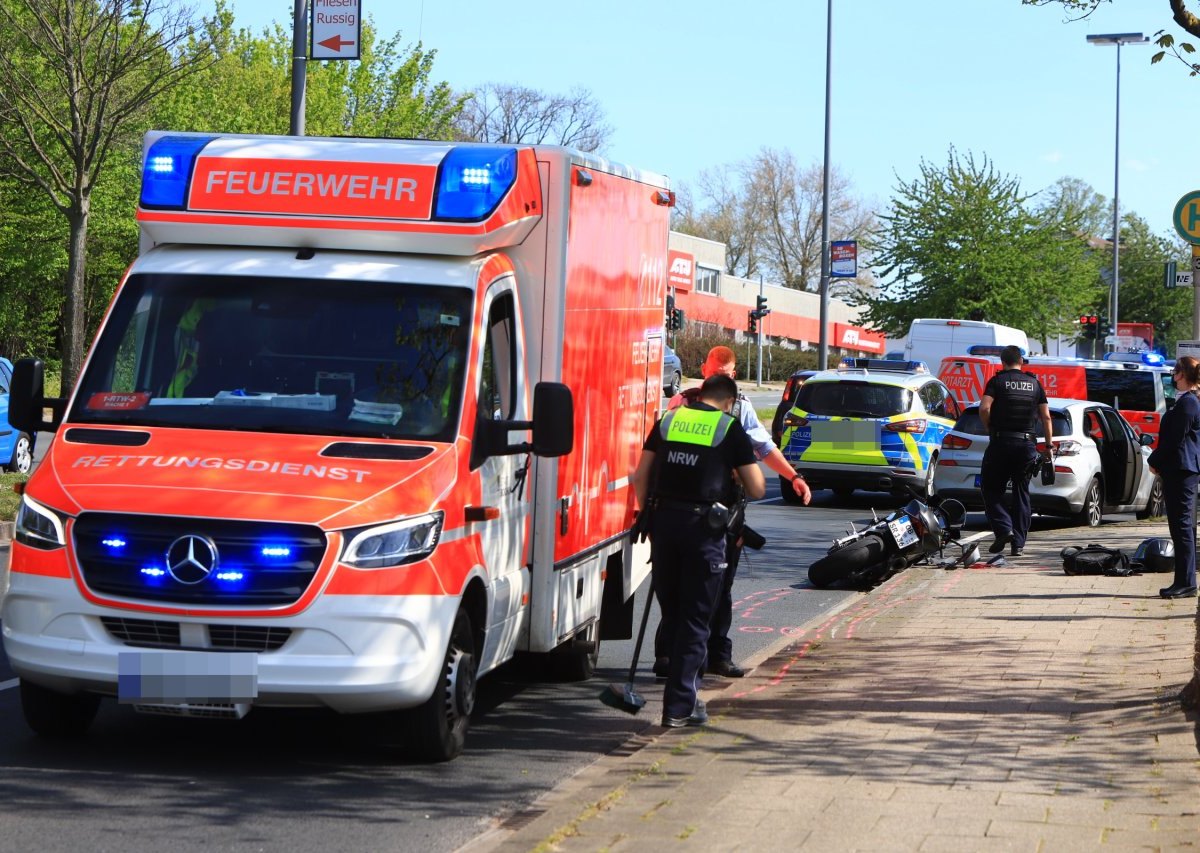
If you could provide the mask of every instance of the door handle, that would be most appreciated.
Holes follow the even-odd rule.
[[[498,519],[500,516],[500,508],[491,506],[467,506],[464,508],[465,520],[469,522],[478,522]]]

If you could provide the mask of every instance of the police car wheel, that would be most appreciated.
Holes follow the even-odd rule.
[[[1102,519],[1102,504],[1099,480],[1094,478],[1089,485],[1084,498],[1083,505],[1080,511],[1075,517],[1077,524],[1092,527],[1098,527]]]
[[[1152,485],[1145,508],[1136,512],[1136,517],[1140,520],[1145,520],[1154,517],[1163,516],[1165,513],[1165,501],[1162,481],[1160,477],[1156,477]]]
[[[853,495],[855,490],[853,487],[843,486],[832,487],[833,495],[840,500],[844,500],[848,499]]]
[[[922,494],[926,501],[936,495],[935,480],[935,474],[937,462],[936,454],[930,458],[923,484]]]
[[[409,752],[420,759],[435,762],[448,761],[462,753],[471,713],[475,703],[476,679],[478,665],[470,619],[466,612],[460,609],[456,616],[439,680],[432,695],[426,702],[409,712],[409,728],[407,738]]]
[[[21,704],[24,717],[31,729],[41,737],[58,739],[80,737],[84,735],[95,717],[99,704],[99,696],[92,694],[67,695],[22,679],[20,683]]]
[[[811,564],[808,573],[809,579],[814,587],[824,588],[854,573],[883,562],[886,550],[883,540],[874,534],[869,534],[838,549]]]

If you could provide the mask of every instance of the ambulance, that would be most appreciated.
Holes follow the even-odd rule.
[[[1175,393],[1170,370],[1156,353],[1138,354],[1136,361],[1116,360],[1095,360],[1042,356],[1029,357],[1023,369],[1039,378],[1047,396],[1104,403],[1114,407],[1137,430],[1156,439],[1162,415],[1173,401]],[[979,346],[970,348],[970,355],[945,357],[941,362],[939,377],[962,406],[980,400],[989,379],[1002,369],[995,347]]]
[[[146,136],[139,207],[140,252],[119,286],[69,400],[44,399],[42,363],[27,358],[16,367],[11,407],[26,429],[53,430],[54,440],[22,495],[2,611],[3,639],[29,725],[44,737],[82,734],[105,698],[154,714],[239,718],[255,707],[321,707],[369,717],[429,761],[459,755],[475,701],[476,680],[520,652],[537,653],[556,677],[587,678],[595,666],[600,639],[632,636],[632,596],[648,572],[646,547],[630,537],[635,504],[629,478],[660,406],[669,207],[675,202],[666,179],[561,147],[151,132]]]

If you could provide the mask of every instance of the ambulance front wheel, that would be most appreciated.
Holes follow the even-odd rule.
[[[30,728],[41,737],[59,739],[81,737],[86,733],[96,715],[100,701],[99,696],[92,694],[71,695],[60,693],[22,679],[20,683],[20,692],[23,715]]]
[[[471,714],[475,704],[478,660],[470,617],[461,608],[457,613],[444,659],[440,678],[431,697],[423,704],[409,712],[408,740],[409,752],[419,759],[435,762],[449,761],[462,753]]]

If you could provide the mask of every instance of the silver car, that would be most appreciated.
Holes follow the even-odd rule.
[[[1037,476],[1031,482],[1031,507],[1037,514],[1072,517],[1078,524],[1097,527],[1105,513],[1136,512],[1139,519],[1163,514],[1163,485],[1161,479],[1150,472],[1148,464],[1150,436],[1139,435],[1117,411],[1105,404],[1052,397],[1049,401],[1053,431],[1055,483],[1045,486]],[[976,406],[969,406],[943,441],[933,484],[938,495],[959,500],[972,509],[983,508],[979,485],[982,457],[990,441]],[[1037,423],[1036,434],[1041,437],[1041,424]]]

